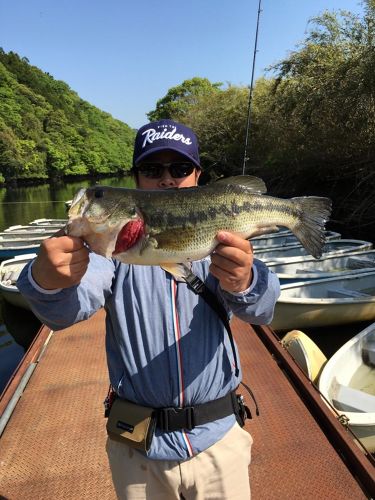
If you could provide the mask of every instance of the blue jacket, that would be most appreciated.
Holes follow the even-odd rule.
[[[145,406],[156,407],[195,405],[219,398],[237,387],[241,379],[241,369],[238,378],[234,373],[234,359],[228,336],[221,320],[205,301],[190,290],[185,282],[176,282],[169,273],[156,266],[142,266],[128,265],[90,253],[89,267],[80,284],[71,288],[49,291],[41,289],[32,278],[30,265],[25,267],[17,283],[19,289],[29,302],[33,311],[41,321],[54,330],[62,329],[88,318],[104,305],[106,312],[106,348],[110,382],[119,396]],[[249,323],[266,324],[272,320],[274,306],[280,292],[278,279],[261,261],[255,260],[253,268],[253,283],[247,291],[237,294],[231,294],[221,290],[217,280],[208,272],[210,262],[207,258],[193,263],[193,270],[218,297],[228,311]],[[190,431],[164,432],[157,429],[148,454],[151,459],[184,460],[207,448],[223,437],[235,423],[234,414],[222,419],[197,427]]]

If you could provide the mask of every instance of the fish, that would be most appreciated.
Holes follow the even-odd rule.
[[[298,197],[287,199],[278,198],[263,194],[267,191],[264,181],[258,177],[243,175],[228,178],[203,186],[176,189],[148,190],[95,186],[79,190],[73,199],[68,214],[66,234],[82,238],[92,251],[108,258],[114,258],[124,263],[140,265],[159,265],[168,269],[176,265],[203,259],[212,253],[219,243],[216,236],[220,230],[232,232],[245,238],[271,231],[280,226],[285,226],[291,230],[310,254],[317,258],[321,257],[325,239],[325,224],[329,219],[332,207],[331,199],[317,196]]]

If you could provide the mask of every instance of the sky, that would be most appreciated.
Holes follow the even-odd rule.
[[[7,52],[12,51],[28,59],[31,64],[50,74],[56,79],[65,81],[80,97],[134,128],[138,128],[148,121],[145,114],[155,108],[157,100],[163,97],[170,88],[196,76],[207,78],[212,82],[222,82],[226,85],[250,85],[255,38],[256,21],[259,0],[193,0],[182,2],[178,0],[43,0],[0,0],[0,46]],[[255,63],[255,80],[264,74],[267,67],[288,56],[305,38],[310,19],[326,10],[344,9],[360,15],[363,11],[361,0],[262,0],[257,51]]]

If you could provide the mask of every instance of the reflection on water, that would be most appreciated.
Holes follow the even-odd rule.
[[[131,177],[115,178],[110,178],[102,179],[98,182],[91,180],[85,180],[74,182],[54,184],[47,184],[36,186],[32,186],[12,188],[0,188],[0,231],[12,225],[29,223],[32,219],[47,218],[64,218],[67,216],[66,211],[65,201],[72,199],[75,193],[82,187],[88,187],[95,184],[101,184],[116,187],[134,187],[134,182]]]

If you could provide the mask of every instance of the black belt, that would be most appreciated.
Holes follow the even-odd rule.
[[[232,414],[238,415],[240,412],[240,402],[234,390],[233,391],[223,397],[203,404],[179,408],[177,407],[172,407],[155,409],[156,422],[156,426],[163,431],[175,431],[185,429],[191,430],[196,426],[205,424],[209,422],[223,418]]]

